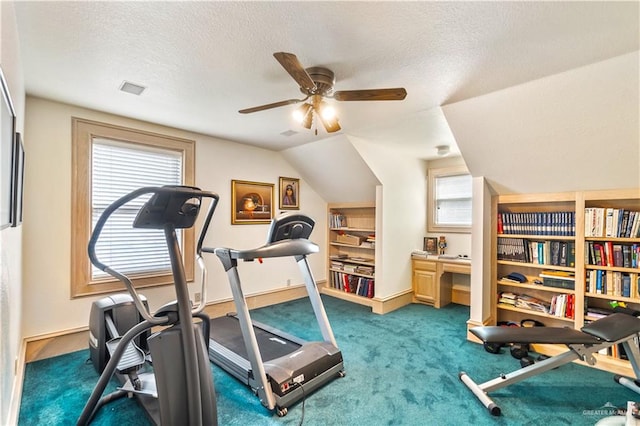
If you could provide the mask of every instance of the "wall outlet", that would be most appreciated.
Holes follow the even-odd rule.
[[[194,299],[196,303],[200,302],[201,300],[201,294],[202,293],[198,292],[194,294]]]

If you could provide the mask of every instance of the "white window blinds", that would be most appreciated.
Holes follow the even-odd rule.
[[[435,179],[436,225],[441,225],[470,226],[472,215],[472,180],[469,174],[462,175],[440,176]]]
[[[147,148],[141,145],[98,138],[93,138],[92,146],[92,230],[103,211],[114,201],[132,191],[142,187],[151,186],[178,185],[182,184],[182,158],[181,153],[167,149]],[[96,254],[101,261],[115,270],[128,275],[151,274],[170,271],[170,263],[163,230],[133,229],[132,224],[140,207],[150,198],[148,196],[139,198],[127,204],[114,213],[106,223],[96,247]],[[93,266],[91,278],[98,279],[108,276]],[[181,233],[178,231],[178,239],[182,242]]]

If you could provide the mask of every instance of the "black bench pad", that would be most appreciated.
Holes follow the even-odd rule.
[[[489,326],[471,328],[469,331],[486,343],[538,343],[561,344],[596,344],[601,342],[599,339],[593,336],[571,328],[551,327],[511,327]]]
[[[510,327],[492,326],[476,327],[468,330],[473,334],[486,343],[539,343],[562,344],[596,344],[604,342],[614,342],[640,332],[640,318],[622,313],[615,313],[582,327],[581,331],[566,327]]]
[[[608,342],[614,342],[616,341],[640,332],[640,318],[630,315],[622,313],[615,313],[597,320],[581,328],[582,332],[598,337],[598,338]]]

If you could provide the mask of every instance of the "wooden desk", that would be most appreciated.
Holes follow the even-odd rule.
[[[412,256],[412,274],[413,302],[431,305],[436,308],[440,308],[452,302],[462,304],[469,305],[469,290],[468,286],[456,285],[453,281],[454,274],[471,275],[471,266],[470,261],[466,260],[447,259],[416,257]]]

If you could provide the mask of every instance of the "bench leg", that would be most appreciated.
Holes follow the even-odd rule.
[[[466,385],[489,411],[492,415],[497,416],[501,414],[501,409],[487,394],[487,393],[521,381],[533,376],[537,375],[571,362],[581,357],[575,352],[571,350],[517,370],[507,374],[503,374],[496,378],[480,384],[475,383],[465,372],[459,372],[459,379]]]

